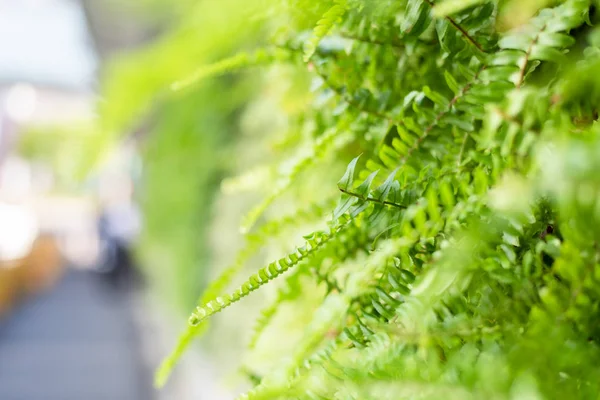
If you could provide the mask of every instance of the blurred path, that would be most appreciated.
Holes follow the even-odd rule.
[[[98,277],[87,272],[68,269],[59,284],[47,292],[22,304],[6,319],[0,322],[0,400],[150,400],[152,396],[149,379],[143,367],[128,294],[116,290]]]

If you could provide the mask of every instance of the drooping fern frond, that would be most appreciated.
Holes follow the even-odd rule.
[[[223,270],[219,276],[212,281],[210,285],[206,288],[199,302],[201,304],[206,303],[215,298],[225,291],[235,276],[240,273],[253,254],[254,254],[270,239],[285,232],[286,227],[298,225],[305,221],[321,218],[329,209],[333,201],[328,199],[322,204],[312,204],[310,208],[306,210],[299,210],[292,214],[279,219],[273,220],[263,225],[256,231],[245,236],[246,244],[244,248],[238,252],[234,262]]]
[[[176,349],[161,367],[161,371],[156,381],[161,385],[166,381],[164,377],[168,375],[185,348],[189,345],[191,338],[195,336],[200,325],[204,320],[228,307],[275,278],[284,273],[289,269],[297,266],[317,251],[346,227],[350,219],[340,219],[326,231],[317,231],[306,237],[305,244],[286,256],[277,260],[262,268],[230,294],[221,295],[203,302],[190,316],[188,320],[189,326],[187,330],[182,336]]]
[[[189,324],[193,326],[200,324],[203,320],[231,305],[269,281],[277,277],[306,259],[309,255],[317,250],[330,239],[336,233],[341,229],[341,226],[333,229],[331,232],[315,232],[306,238],[306,244],[287,256],[276,261],[261,269],[253,275],[243,284],[230,295],[224,295],[211,300],[197,307],[190,317]]]
[[[310,370],[313,364],[323,359],[324,354],[331,353],[335,348],[336,339],[329,343],[324,348],[313,353],[315,347],[320,344],[328,331],[338,328],[341,322],[346,315],[351,304],[351,299],[360,295],[371,288],[370,281],[366,278],[385,265],[387,260],[408,244],[403,240],[391,240],[383,244],[373,253],[373,257],[369,264],[349,280],[347,289],[344,293],[332,292],[325,298],[322,305],[315,313],[313,319],[309,324],[301,340],[297,345],[291,358],[284,361],[283,365],[277,367],[272,374],[264,378],[258,386],[249,392],[240,396],[239,399],[265,399],[285,393],[289,385],[289,380],[299,379],[305,372]]]

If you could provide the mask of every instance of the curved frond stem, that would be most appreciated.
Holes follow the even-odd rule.
[[[213,299],[197,307],[190,317],[188,322],[192,326],[196,326],[209,317],[221,311],[257,289],[285,272],[290,268],[298,265],[328,242],[348,225],[351,219],[335,227],[331,228],[330,232],[314,232],[306,241],[305,245],[297,248],[294,252],[276,261],[261,269],[233,292]]]
[[[208,286],[199,300],[199,304],[205,303],[215,298],[227,288],[235,276],[241,272],[249,259],[266,243],[287,228],[299,225],[315,218],[321,217],[335,205],[335,201],[330,198],[318,204],[313,204],[309,207],[282,218],[270,221],[261,226],[256,232],[247,234],[245,247],[237,253],[235,260],[231,265],[224,269],[222,273]]]
[[[524,55],[524,57],[519,68],[518,77],[515,83],[516,88],[520,88],[525,80],[525,76],[530,57],[534,48],[538,41],[541,34],[546,28],[546,24],[544,24],[537,33],[534,37]]]

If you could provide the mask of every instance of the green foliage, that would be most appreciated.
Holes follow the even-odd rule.
[[[144,169],[138,197],[145,218],[137,252],[143,268],[157,292],[180,312],[185,312],[195,304],[198,292],[206,286],[212,256],[208,242],[213,210],[211,206],[221,178],[232,165],[227,159],[228,144],[236,134],[236,115],[253,87],[253,82],[243,76],[233,79],[220,73],[219,69],[231,69],[263,63],[281,52],[247,50],[246,44],[256,42],[258,24],[244,24],[244,38],[235,35],[236,28],[228,27],[225,21],[240,25],[249,13],[257,13],[253,6],[223,14],[223,8],[231,8],[235,1],[226,1],[214,6],[207,4],[200,6],[184,1],[177,5],[169,3],[169,18],[176,12],[182,14],[182,22],[150,46],[115,58],[106,66],[102,86],[104,97],[99,104],[100,126],[104,143],[94,142],[96,152],[119,140],[118,132],[133,133],[139,141]],[[237,50],[245,54],[227,62],[215,61]],[[193,85],[200,75],[213,78],[204,85]],[[212,42],[199,41],[203,35],[210,35]],[[175,83],[180,83],[177,91],[170,89]],[[198,65],[214,65],[213,67],[199,69]],[[181,77],[192,77],[185,82],[179,82]],[[158,3],[163,0],[144,0],[150,3]]]
[[[143,143],[142,154],[144,161],[144,179],[140,188],[140,204],[145,217],[143,230],[138,247],[141,266],[164,297],[181,309],[186,309],[194,305],[198,292],[205,286],[207,270],[202,267],[208,263],[210,256],[206,243],[206,228],[210,223],[210,204],[218,183],[220,156],[216,149],[227,137],[227,115],[209,114],[216,109],[223,110],[229,107],[235,108],[235,103],[227,99],[228,104],[210,102],[205,91],[222,90],[228,86],[219,81],[201,90],[186,94],[179,99],[166,102],[154,118],[154,126]],[[204,133],[210,128],[225,131],[222,135],[209,135]]]
[[[317,25],[313,31],[313,35],[306,43],[304,47],[304,60],[305,62],[309,60],[315,52],[320,40],[326,36],[336,23],[342,22],[342,17],[345,12],[346,0],[336,0],[334,5],[329,9],[317,23]]]
[[[241,225],[248,245],[192,312],[188,329],[160,372],[156,383],[162,384],[191,340],[205,329],[207,318],[231,306],[231,319],[240,300],[260,288],[275,293],[270,304],[258,315],[255,327],[236,327],[249,334],[251,345],[244,370],[257,384],[240,399],[378,399],[597,398],[599,383],[600,238],[600,129],[597,123],[599,32],[592,24],[594,5],[586,0],[569,0],[551,5],[505,33],[496,19],[517,7],[514,2],[446,1],[437,5],[430,0],[315,2],[289,0],[265,3],[264,49],[278,49],[285,57],[234,56],[190,74],[195,85],[209,85],[199,79],[269,62],[265,79],[249,104],[265,98],[267,90],[284,84],[288,93],[276,98],[285,104],[286,131],[263,136],[273,150],[276,182],[257,178],[256,187],[265,192],[265,200],[252,210]],[[283,232],[277,215],[286,207],[285,227],[302,226],[308,220],[317,221],[298,247],[259,269],[232,291],[228,289],[252,253],[270,241],[283,242],[289,252],[299,240],[293,233]],[[320,211],[328,201],[338,172],[339,203],[327,213]],[[248,105],[244,118],[274,121],[280,109],[261,117]],[[523,4],[523,15],[530,13],[531,4]]]

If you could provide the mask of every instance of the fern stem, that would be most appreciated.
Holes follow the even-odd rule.
[[[480,44],[463,28],[452,18],[449,16],[445,16],[444,19],[445,19],[457,30],[458,30],[465,39],[483,53],[487,53],[486,52]],[[431,0],[424,0],[433,8],[434,4],[435,3]]]
[[[519,67],[519,72],[517,80],[515,83],[516,88],[520,88],[524,82],[527,66],[533,50],[539,39],[540,35],[546,28],[546,24],[544,24],[539,30],[536,35],[533,39],[529,46],[529,47],[525,53],[525,55],[521,65]]]
[[[372,202],[390,206],[395,207],[401,209],[406,209],[407,207],[403,205],[388,201],[378,199],[368,196],[366,197],[354,192],[347,190],[348,189],[338,188],[341,192],[357,198],[363,201],[364,202]]]
[[[468,133],[465,133],[463,137],[463,138],[460,149],[457,159],[457,168],[460,168],[460,166],[468,138]]]

